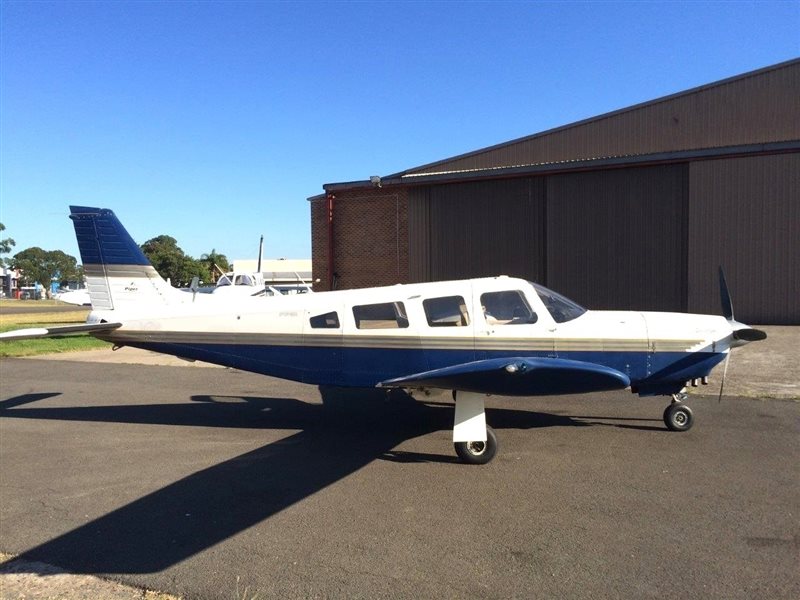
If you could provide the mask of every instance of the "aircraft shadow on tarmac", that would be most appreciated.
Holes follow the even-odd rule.
[[[345,477],[377,459],[405,462],[456,462],[449,456],[394,451],[395,447],[406,440],[452,427],[452,403],[423,403],[399,392],[388,396],[381,390],[348,390],[320,388],[323,404],[313,404],[289,398],[193,396],[190,403],[149,405],[38,408],[26,406],[59,393],[29,394],[0,402],[0,417],[237,428],[292,429],[300,432],[188,476],[21,554],[23,559],[54,564],[77,573],[107,574],[122,573],[150,573],[160,571],[200,552],[264,520]],[[489,409],[489,420],[493,427],[515,429],[596,424],[564,416],[506,409]]]

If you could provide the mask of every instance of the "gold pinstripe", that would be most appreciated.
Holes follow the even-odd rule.
[[[509,338],[397,336],[325,335],[277,334],[225,332],[189,332],[134,330],[120,330],[106,335],[114,342],[146,342],[187,344],[196,343],[240,345],[380,348],[397,349],[487,350],[526,351],[645,351],[678,352],[685,351],[705,341],[701,339],[659,340],[633,339],[626,340],[595,338]]]

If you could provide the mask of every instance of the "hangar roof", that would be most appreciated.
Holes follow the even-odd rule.
[[[428,173],[480,169],[592,159],[795,140],[800,138],[800,58],[761,69],[529,136],[403,171],[395,176]]]
[[[767,152],[792,152],[800,149],[800,58],[785,62],[525,137],[413,168],[380,178],[384,184],[410,184],[481,177],[509,176],[517,174],[595,168],[640,162],[649,164],[675,160],[689,160],[713,156],[731,156]],[[368,181],[324,185],[327,190],[373,185]]]

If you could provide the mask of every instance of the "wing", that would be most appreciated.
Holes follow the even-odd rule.
[[[619,371],[596,363],[554,358],[507,357],[475,361],[383,381],[377,387],[430,387],[502,395],[548,395],[592,392],[627,388],[630,384],[629,376]]]
[[[43,328],[34,328],[22,329],[0,333],[0,341],[19,340],[30,339],[44,337],[51,337],[79,333],[96,333],[114,330],[120,327],[122,323],[95,323],[87,324],[74,325],[58,326]]]

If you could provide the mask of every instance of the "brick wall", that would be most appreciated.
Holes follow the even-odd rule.
[[[348,289],[408,283],[408,242],[407,191],[399,187],[378,188],[374,187],[338,191],[334,193],[333,224],[334,268],[337,289]],[[312,258],[315,290],[324,291],[329,289],[328,254],[328,201],[323,198],[311,202]]]

